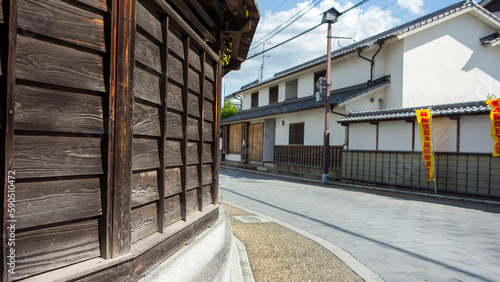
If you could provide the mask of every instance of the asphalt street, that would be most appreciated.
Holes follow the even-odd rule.
[[[387,192],[376,192],[364,189],[317,184],[265,175],[226,169],[220,169],[220,180],[222,199],[280,220],[323,238],[343,249],[386,281],[500,281],[500,207],[491,205]]]

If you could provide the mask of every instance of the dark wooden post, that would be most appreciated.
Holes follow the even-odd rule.
[[[115,136],[114,169],[113,205],[112,236],[112,257],[117,257],[125,254],[130,251],[131,239],[131,190],[132,162],[133,112],[133,86],[135,55],[135,38],[136,22],[135,18],[136,12],[136,1],[132,0],[125,0],[116,2],[115,23],[116,34],[115,39],[116,57],[116,63],[113,82],[115,86],[115,93],[112,93],[115,99]]]
[[[187,219],[187,161],[187,152],[188,140],[187,136],[188,134],[187,130],[188,110],[188,103],[189,95],[188,86],[189,64],[189,55],[190,37],[186,37],[183,44],[184,52],[185,59],[183,63],[183,77],[184,85],[182,89],[183,112],[181,117],[182,123],[183,139],[181,143],[181,154],[182,158],[181,177],[181,184],[182,188],[181,199],[181,216],[184,221]]]
[[[2,195],[3,199],[2,220],[3,247],[1,255],[2,267],[2,275],[3,281],[9,281],[9,276],[7,263],[7,257],[9,254],[8,240],[9,236],[7,228],[11,223],[16,224],[10,220],[16,220],[15,217],[11,218],[8,213],[8,198],[9,176],[16,176],[8,173],[13,170],[14,132],[14,111],[15,107],[14,94],[14,89],[16,82],[15,70],[16,56],[17,30],[17,16],[18,0],[12,0],[8,1],[4,0],[2,1],[4,24],[4,28],[2,31],[1,53],[2,57],[2,89],[5,89],[2,95],[1,101],[4,106],[0,111],[2,115],[1,119],[2,145],[1,151],[3,155],[2,170],[3,184]]]

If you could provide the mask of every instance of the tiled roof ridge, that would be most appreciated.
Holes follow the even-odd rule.
[[[377,111],[369,111],[348,113],[347,117],[341,119],[337,121],[338,123],[365,122],[385,120],[393,120],[415,118],[416,114],[415,110],[420,109],[430,109],[433,116],[454,116],[459,115],[482,114],[487,114],[490,110],[492,108],[483,101],[462,102],[425,106],[421,106],[405,108],[381,110]]]
[[[427,105],[410,107],[400,108],[394,108],[381,110],[371,111],[365,111],[353,112],[348,114],[349,117],[353,116],[354,117],[379,114],[390,113],[394,113],[409,112],[414,111],[418,109],[425,109],[438,110],[450,108],[458,108],[478,106],[487,106],[484,100],[478,100],[480,101],[459,102],[443,104]]]

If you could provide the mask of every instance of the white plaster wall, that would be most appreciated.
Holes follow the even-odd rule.
[[[479,116],[467,116],[461,117],[460,130],[460,152],[469,153],[492,153],[493,147],[494,142],[490,135],[491,123],[488,115],[483,115]]]
[[[404,120],[400,120],[396,121],[388,121],[379,123],[379,150],[394,151],[411,151],[412,147],[412,123],[405,122]]]
[[[226,160],[233,161],[241,161],[241,155],[239,154],[226,154],[225,156]]]
[[[325,113],[323,108],[319,109],[293,113],[280,116],[276,118],[276,145],[288,145],[289,135],[289,123],[295,123],[304,122],[304,145],[316,146],[323,145],[324,127],[324,117]],[[345,129],[339,124],[335,122],[343,116],[335,115],[330,113],[330,145],[335,146],[342,146],[345,142]],[[341,112],[345,111],[345,107],[341,108],[337,108],[336,111]],[[281,125],[281,121],[285,121],[284,125]]]
[[[242,110],[250,109],[251,107],[251,93],[246,93],[242,95]]]
[[[468,14],[463,14],[447,21],[404,38],[403,95],[402,107],[450,103],[455,102],[481,100],[485,98],[487,93],[500,93],[500,48],[484,48],[478,39],[496,32]]]
[[[435,152],[456,152],[457,136],[457,122],[446,117],[441,118],[433,118],[431,123],[432,127],[432,134],[433,148]],[[418,123],[416,123],[415,128],[415,151],[421,152],[420,133]]]
[[[376,150],[376,126],[368,123],[354,123],[349,125],[349,150]]]
[[[402,106],[402,99],[401,92],[402,94],[403,72],[403,49],[404,45],[402,40],[390,43],[383,46],[386,56],[385,72],[387,75],[391,75],[390,81],[390,85],[386,91],[386,97],[384,100],[384,109],[401,108]]]
[[[269,87],[267,87],[259,90],[259,97],[258,106],[260,107],[264,106],[269,105]],[[251,96],[250,97],[251,99]]]
[[[314,72],[308,72],[298,77],[298,93],[297,98],[300,98],[308,96],[312,96],[315,92],[316,91],[313,92],[315,86],[314,77]]]
[[[346,106],[346,108],[347,112],[352,111],[352,112],[367,111],[372,111],[379,110],[379,99],[383,99],[385,105],[386,97],[386,92],[388,88],[385,88],[371,94],[364,96],[363,94],[362,96],[358,98],[353,98],[357,100],[350,101]],[[374,98],[374,102],[369,101],[372,98]]]
[[[278,92],[278,102],[283,102],[285,99],[286,90],[285,86],[285,82],[281,82],[279,83]]]

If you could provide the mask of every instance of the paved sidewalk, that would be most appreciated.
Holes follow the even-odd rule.
[[[220,180],[223,199],[273,217],[298,227],[325,239],[345,250],[387,281],[500,281],[500,206],[472,203],[410,195],[335,187],[301,182],[231,170],[221,169]]]
[[[229,214],[234,235],[245,245],[246,251],[255,281],[360,281],[364,281],[341,261],[325,248],[312,240],[278,224],[264,217],[253,211],[245,211],[236,207],[231,203],[224,203],[224,208]]]

